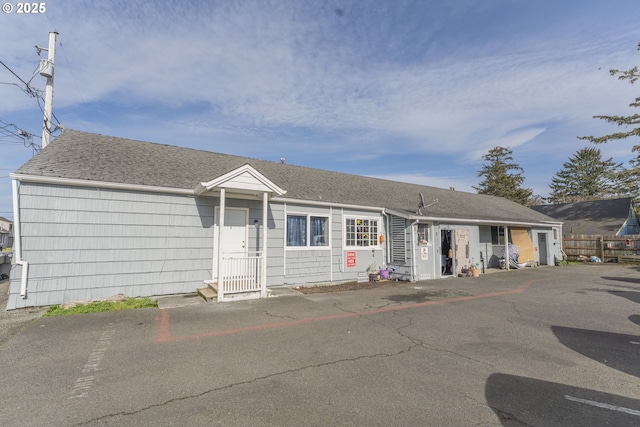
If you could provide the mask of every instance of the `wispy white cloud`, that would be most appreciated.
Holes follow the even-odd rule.
[[[625,113],[634,96],[628,85],[608,76],[608,68],[627,68],[639,62],[634,48],[640,37],[640,11],[590,2],[581,3],[548,1],[514,4],[510,2],[362,1],[254,1],[180,2],[156,1],[77,2],[61,0],[47,4],[47,16],[0,15],[0,57],[24,77],[30,76],[37,62],[33,44],[46,45],[47,30],[58,29],[61,43],[56,58],[54,110],[68,127],[248,155],[296,158],[315,166],[347,169],[359,173],[367,162],[403,171],[437,169],[444,160],[462,169],[457,178],[435,178],[439,173],[407,177],[469,189],[483,153],[497,144],[511,147],[533,181],[543,182],[551,159],[561,162],[585,144],[576,135],[606,133],[608,128],[590,117],[598,113]],[[0,113],[29,118],[30,128],[39,131],[40,113],[36,104],[15,87],[0,86]],[[397,153],[410,154],[422,163],[420,169],[405,156],[402,164],[395,164]],[[0,73],[0,82],[13,77]]]
[[[456,151],[466,148],[471,139],[486,145],[503,135],[539,122],[562,117],[569,106],[586,105],[602,91],[610,92],[612,84],[604,85],[586,70],[593,54],[602,53],[584,46],[570,46],[576,51],[567,59],[566,50],[554,52],[547,46],[526,46],[518,50],[480,57],[474,54],[475,44],[458,50],[459,60],[436,58],[430,62],[416,61],[408,65],[403,61],[388,63],[360,50],[367,38],[384,39],[390,46],[404,42],[392,33],[373,35],[370,28],[338,32],[339,19],[350,19],[323,9],[325,16],[318,16],[312,3],[262,2],[200,8],[181,8],[178,18],[164,9],[137,2],[135,7],[116,2],[117,8],[104,3],[84,11],[86,15],[79,25],[70,26],[63,16],[55,17],[67,29],[60,34],[74,67],[75,89],[70,75],[61,71],[56,83],[58,92],[66,94],[55,99],[60,107],[109,98],[123,106],[160,104],[179,106],[194,100],[210,102],[215,107],[207,119],[213,128],[230,121],[240,126],[297,126],[336,132],[353,130],[415,140],[433,140],[439,144],[428,148]],[[429,35],[418,34],[419,41],[428,43]]]

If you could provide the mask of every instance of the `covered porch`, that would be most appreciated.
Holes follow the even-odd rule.
[[[195,196],[218,197],[220,202],[214,209],[213,252],[211,278],[205,281],[206,288],[198,290],[207,299],[214,299],[218,302],[246,299],[263,298],[267,296],[266,278],[268,254],[267,249],[267,240],[269,199],[287,193],[249,165],[244,165],[210,181],[198,184],[194,190]],[[261,215],[250,224],[249,208],[228,206],[230,200],[261,201]],[[249,226],[255,227],[255,241],[249,242]]]

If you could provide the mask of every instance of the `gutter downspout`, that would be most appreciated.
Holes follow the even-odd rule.
[[[14,243],[13,243],[15,255],[15,264],[22,266],[21,273],[21,278],[20,297],[26,300],[28,273],[28,263],[22,259],[21,248],[21,235],[20,218],[18,198],[18,182],[16,179],[12,179],[12,192],[14,220]]]
[[[391,259],[390,254],[389,239],[390,235],[389,230],[390,232],[390,219],[388,214],[384,208],[381,212],[385,220],[385,233],[384,252],[385,264],[388,268]]]
[[[412,273],[412,277],[411,282],[417,282],[417,269],[416,254],[416,250],[415,233],[416,235],[418,221],[416,220],[412,222],[410,227],[411,237],[410,243],[412,248],[411,250],[412,258],[412,267],[411,269]]]
[[[330,283],[333,283],[334,278],[333,261],[333,242],[330,238],[329,240],[330,246],[329,245],[330,259]],[[330,237],[332,234],[333,212],[333,207],[331,206],[330,205],[329,210],[330,214],[329,215],[330,220],[329,223],[329,229]]]

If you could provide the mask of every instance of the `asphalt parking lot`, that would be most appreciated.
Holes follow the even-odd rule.
[[[23,426],[117,425],[264,426],[391,425],[414,426],[625,426],[640,425],[640,268],[615,265],[580,265],[520,270],[483,275],[479,278],[456,278],[416,283],[391,282],[377,289],[307,295],[283,296],[264,300],[217,304],[198,303],[190,297],[163,301],[162,308],[39,319],[37,312],[0,339],[0,376],[4,385],[0,425]]]

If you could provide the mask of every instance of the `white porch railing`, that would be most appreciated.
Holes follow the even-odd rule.
[[[218,301],[224,301],[227,294],[255,293],[263,291],[262,276],[263,260],[262,255],[259,253],[254,256],[238,255],[233,255],[223,256],[221,266],[217,290],[218,294]]]

